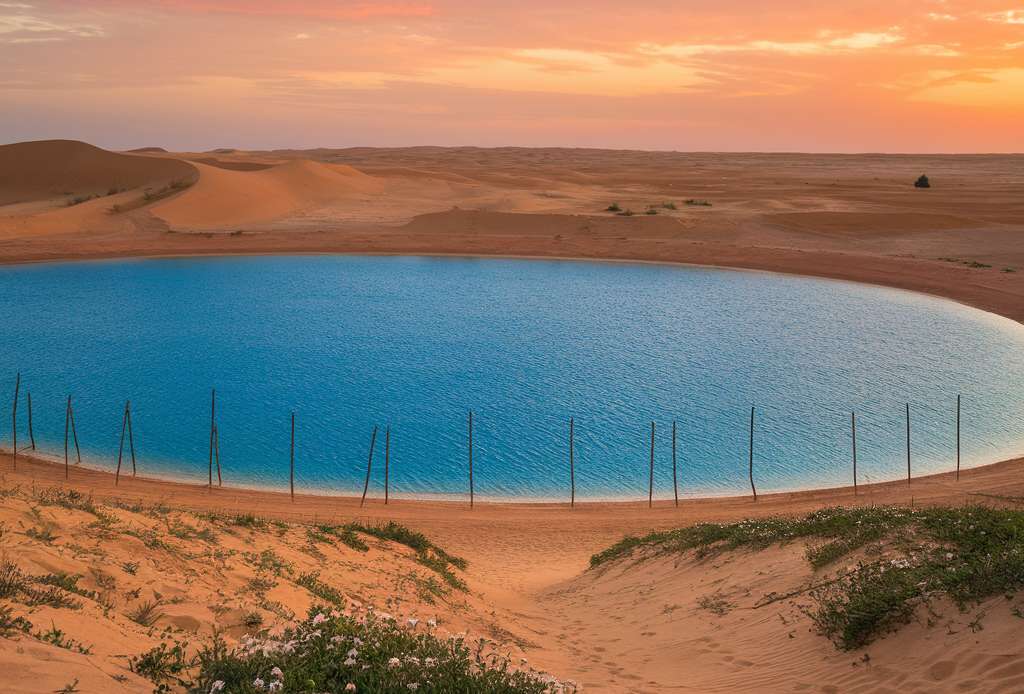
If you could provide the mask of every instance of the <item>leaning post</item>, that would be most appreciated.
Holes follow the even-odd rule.
[[[757,502],[757,493],[754,481],[753,474],[754,446],[754,425],[755,409],[753,405],[751,408],[749,435],[749,478],[752,490],[754,501]]]

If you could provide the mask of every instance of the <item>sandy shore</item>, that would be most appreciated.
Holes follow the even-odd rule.
[[[162,502],[174,508],[229,513],[254,513],[293,522],[343,522],[353,520],[394,520],[407,523],[431,535],[444,538],[447,544],[477,564],[492,565],[495,575],[506,573],[512,587],[528,589],[557,577],[568,578],[585,569],[590,555],[628,535],[705,521],[714,522],[783,514],[796,514],[831,505],[928,505],[1002,502],[1024,499],[1024,457],[961,471],[959,482],[952,472],[914,478],[909,485],[905,480],[859,485],[856,495],[852,487],[759,495],[756,503],[750,495],[682,500],[677,508],[671,501],[656,501],[651,509],[646,502],[579,502],[573,509],[566,503],[513,503],[477,502],[472,510],[462,501],[391,500],[385,507],[382,499],[370,497],[362,507],[358,497],[297,494],[293,503],[287,493],[232,487],[213,487],[155,479],[122,477],[116,487],[112,473],[73,466],[66,482],[63,464],[19,454],[16,471],[10,453],[0,454],[0,478],[8,483],[67,486],[102,499],[151,504]],[[536,561],[549,566],[552,574],[536,572]]]

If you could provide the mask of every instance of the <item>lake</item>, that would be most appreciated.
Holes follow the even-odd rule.
[[[945,300],[879,287],[764,273],[663,265],[539,260],[396,257],[298,256],[133,260],[0,267],[0,392],[2,445],[10,447],[10,403],[20,370],[19,446],[28,442],[25,392],[31,390],[36,444],[63,460],[65,400],[70,393],[85,465],[111,470],[115,467],[125,399],[130,399],[140,475],[207,481],[211,388],[216,388],[218,439],[225,484],[287,490],[291,415],[296,412],[296,483],[298,491],[361,493],[372,429],[379,425],[370,495],[382,495],[384,427],[390,426],[390,485],[397,497],[461,497],[467,493],[467,413],[473,410],[474,489],[479,499],[569,499],[568,422],[574,418],[576,499],[647,498],[651,421],[655,422],[655,497],[672,497],[672,421],[676,421],[679,494],[685,497],[747,492],[749,407],[755,408],[754,471],[759,493],[851,483],[850,411],[857,411],[859,480],[863,483],[906,477],[905,403],[910,403],[913,474],[952,470],[956,462],[956,397],[962,395],[962,465],[967,468],[1024,453],[1024,326]]]

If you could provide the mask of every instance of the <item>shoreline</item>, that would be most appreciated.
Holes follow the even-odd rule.
[[[313,518],[341,512],[376,515],[389,511],[427,510],[442,513],[460,511],[490,516],[498,512],[502,516],[528,516],[534,511],[559,511],[589,515],[596,511],[649,511],[657,517],[684,509],[746,509],[758,515],[779,507],[811,505],[817,507],[824,503],[847,502],[854,505],[871,504],[940,502],[952,496],[964,499],[994,485],[997,490],[1024,486],[1024,456],[962,469],[957,482],[955,471],[932,473],[913,478],[909,483],[904,479],[858,484],[856,491],[850,485],[833,487],[759,493],[756,500],[749,494],[739,495],[680,497],[678,507],[669,499],[655,499],[650,509],[646,499],[628,500],[577,500],[573,509],[567,501],[541,500],[477,500],[471,510],[468,499],[414,499],[392,496],[390,505],[379,496],[368,496],[365,506],[360,504],[360,495],[297,492],[293,503],[288,491],[230,485],[218,486],[155,477],[122,475],[118,487],[114,482],[115,473],[79,465],[70,465],[66,481],[64,464],[42,456],[19,452],[15,470],[13,454],[4,449],[0,454],[0,481],[37,484],[42,483],[88,491],[101,499],[121,499],[125,497],[153,500],[175,500],[194,510],[229,507],[238,510],[261,508],[259,515],[280,513],[292,517],[312,514]],[[1024,502],[1024,498],[991,493],[990,498]]]
[[[436,504],[458,506],[469,506],[469,492],[397,492],[391,489],[389,499],[407,504]],[[476,504],[506,507],[568,506],[570,502],[560,497],[548,496],[491,496],[477,492],[474,497]],[[198,490],[208,490],[208,484],[202,481],[202,474],[190,477],[176,475],[172,473],[134,476],[127,472],[127,461],[122,467],[121,479]],[[853,489],[852,485],[839,483],[833,486],[816,486],[812,483],[806,486],[761,491],[760,485],[757,497],[788,497],[815,493],[840,495],[849,493]],[[716,493],[703,490],[679,491],[679,503],[710,502],[750,499],[751,495],[744,488]],[[350,490],[336,489],[308,485],[296,493],[296,497],[353,501],[362,498],[358,486]],[[578,489],[575,503],[612,506],[641,504],[646,507],[647,501],[646,491],[640,489],[635,496],[597,495],[583,498]],[[19,462],[24,459],[33,463],[63,469],[64,464],[60,454],[48,454],[38,449],[20,448],[17,458]],[[286,488],[242,482],[217,487],[222,490],[231,490],[268,495],[272,497],[290,495]],[[1024,449],[990,461],[961,467],[960,474],[1014,461],[1024,462]],[[71,462],[69,469],[114,478],[117,472],[90,462],[86,457],[81,463]],[[905,476],[875,481],[858,481],[858,488],[873,488],[906,483]],[[911,479],[915,482],[955,474],[955,469],[935,472],[926,472]],[[673,503],[673,498],[663,490],[654,494],[654,505]],[[0,460],[5,458],[13,460],[11,450],[4,445],[0,450]],[[371,490],[366,501],[382,498],[382,490]]]

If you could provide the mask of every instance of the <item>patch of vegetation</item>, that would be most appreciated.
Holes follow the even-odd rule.
[[[655,207],[651,206],[646,209],[645,214],[653,216],[658,214],[658,209]]]
[[[250,629],[257,629],[263,625],[263,617],[259,612],[251,611],[244,616],[242,623],[244,626]]]
[[[318,571],[301,574],[295,583],[304,588],[314,595],[336,606],[344,606],[345,602],[344,595],[336,589],[320,580]]]
[[[702,609],[709,611],[720,617],[725,615],[736,606],[720,593],[715,594],[703,596],[698,600],[698,606]]]
[[[677,205],[673,202],[666,202],[662,204],[662,208],[668,210],[674,211],[677,210]]]
[[[83,577],[79,574],[68,574],[64,572],[58,572],[35,577],[35,582],[43,585],[54,586],[70,593],[76,594],[89,599],[94,599],[98,596],[95,592],[78,586],[78,581]]]
[[[186,657],[187,643],[176,643],[170,648],[166,641],[138,656],[134,656],[129,659],[129,670],[152,681],[157,687],[155,694],[170,693],[173,685],[188,687],[192,684],[188,677],[188,672],[196,662],[194,658]],[[228,691],[240,691],[249,692],[254,691],[249,681],[248,686]],[[213,690],[207,687],[203,694]]]
[[[151,600],[142,603],[131,610],[126,615],[130,620],[144,627],[152,627],[163,615],[159,610],[161,603],[160,599]]]
[[[122,570],[126,573],[130,575],[136,575],[140,565],[138,562],[124,562],[121,566]]]
[[[620,211],[616,213],[617,216],[628,217],[634,216],[635,213],[630,209],[627,208],[627,209]]]
[[[20,602],[31,607],[43,605],[52,607],[56,609],[80,609],[83,604],[68,595],[63,586],[55,584],[54,575],[36,577],[25,574],[13,562],[5,561],[0,564],[0,597]],[[43,585],[42,589],[36,585]]]
[[[266,520],[251,514],[240,514],[229,519],[229,524],[237,526],[247,528],[251,530],[265,530],[269,526]]]
[[[176,193],[186,189],[193,185],[193,181],[185,179],[177,179],[156,190],[148,189],[144,192],[143,199],[147,203],[156,201],[170,196]]]
[[[50,526],[46,526],[42,527],[34,527],[28,528],[25,532],[25,536],[46,544],[52,544],[57,538]]]
[[[950,599],[962,609],[994,595],[1014,593],[1024,587],[1024,511],[971,506],[953,508],[909,509],[894,507],[820,510],[801,518],[767,518],[728,524],[700,524],[687,528],[656,533],[640,538],[629,537],[591,558],[592,568],[643,551],[641,558],[693,550],[700,557],[742,548],[755,550],[799,539],[825,540],[807,549],[807,557],[813,568],[823,567],[877,542],[885,550],[863,554],[855,566],[810,589],[814,604],[808,613],[820,631],[843,649],[859,648],[910,620],[917,608],[940,596]]]
[[[66,206],[70,207],[78,205],[100,197],[98,194],[91,194],[89,195],[76,196],[70,199],[66,202]]]
[[[86,646],[80,642],[68,637],[64,631],[58,628],[51,621],[51,629],[45,632],[37,632],[32,635],[39,640],[67,650],[71,650],[86,655],[92,654],[92,646]]]
[[[174,537],[187,541],[197,539],[212,544],[217,543],[217,537],[213,530],[209,528],[198,529],[178,519],[166,521],[168,533]]]
[[[468,563],[462,558],[450,554],[429,540],[425,535],[393,521],[380,525],[370,525],[350,523],[340,528],[334,528],[330,531],[344,541],[347,533],[358,542],[345,542],[351,546],[364,552],[369,548],[355,534],[359,532],[382,540],[391,541],[408,547],[416,553],[416,561],[439,574],[450,586],[462,591],[466,591],[466,583],[452,571],[452,567],[464,571]]]
[[[277,581],[263,576],[258,576],[249,580],[246,585],[248,590],[258,595],[262,596],[277,585]]]
[[[710,201],[703,199],[687,199],[684,203],[688,206],[695,206],[710,207],[713,205]]]
[[[247,638],[238,648],[231,649],[218,637],[198,653],[198,674],[190,693],[206,694],[212,690],[250,693],[276,683],[273,688],[286,694],[294,692],[364,692],[396,693],[403,692],[487,692],[491,694],[546,694],[556,692],[575,693],[575,687],[546,675],[514,669],[508,657],[484,651],[483,645],[473,648],[461,639],[442,640],[429,633],[406,630],[393,620],[369,614],[363,620],[313,607],[305,620],[276,639]]]
[[[15,634],[22,633],[27,633],[31,630],[32,626],[31,622],[22,616],[14,616],[11,606],[0,605],[0,638],[8,638]]]
[[[606,211],[616,213],[623,211],[619,204],[616,202],[609,205],[606,209]]]
[[[280,557],[273,549],[268,548],[259,553],[243,553],[243,558],[259,572],[264,573],[269,573],[279,577],[283,575],[291,575],[294,570],[293,564]]]
[[[927,175],[922,174],[915,181],[914,186],[919,189],[930,188],[930,181]]]

